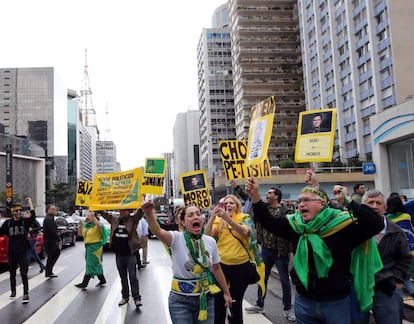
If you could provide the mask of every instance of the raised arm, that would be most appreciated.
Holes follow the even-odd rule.
[[[154,205],[152,201],[150,200],[145,200],[142,205],[142,209],[145,215],[147,220],[148,226],[152,233],[157,236],[157,238],[168,246],[170,246],[172,241],[172,233],[161,228],[157,221],[157,218],[154,209]]]

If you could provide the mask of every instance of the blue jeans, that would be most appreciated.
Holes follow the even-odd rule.
[[[211,296],[207,296],[207,320],[203,321],[198,321],[199,305],[199,296],[186,296],[170,292],[169,299],[169,310],[171,318],[173,323],[180,324],[190,324],[194,323],[205,324],[214,324],[214,298]]]
[[[389,296],[378,289],[375,289],[375,292],[373,300],[373,314],[376,324],[387,324],[391,323],[396,324],[402,323],[403,317],[403,294],[402,289],[396,289],[391,296]],[[369,323],[369,315],[367,315],[364,320],[364,323]]]
[[[314,324],[318,323],[329,324],[351,324],[351,306],[350,295],[342,299],[328,302],[320,302],[309,299],[296,294],[295,299],[294,311],[296,316],[296,324]]]
[[[282,301],[284,306],[284,310],[288,310],[292,307],[291,300],[291,289],[288,265],[289,267],[289,257],[287,256],[285,257],[279,256],[276,250],[264,247],[262,247],[261,254],[263,261],[265,265],[265,287],[267,288],[268,279],[270,275],[273,264],[277,267],[279,274],[282,287],[283,294]],[[256,304],[260,307],[264,307],[264,300],[266,293],[262,298],[262,291],[259,285],[258,287],[258,294]]]
[[[126,299],[128,300],[130,292],[129,288],[128,279],[128,275],[131,288],[132,296],[134,300],[139,298],[140,299],[141,297],[139,293],[139,286],[136,269],[136,256],[134,255],[123,256],[116,254],[116,263],[118,271],[120,276],[122,289],[121,290],[122,298]]]
[[[44,266],[40,258],[37,254],[35,248],[37,241],[37,239],[31,239],[29,240],[30,246],[30,248],[28,252],[28,263],[30,263],[32,258],[37,262],[40,267]]]

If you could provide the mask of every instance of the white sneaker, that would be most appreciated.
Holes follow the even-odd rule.
[[[284,315],[288,321],[292,321],[292,322],[296,321],[296,318],[293,310],[292,308],[284,312]]]
[[[265,312],[263,307],[257,306],[249,306],[251,307],[246,307],[245,310],[246,312],[251,314],[256,313],[263,313]]]

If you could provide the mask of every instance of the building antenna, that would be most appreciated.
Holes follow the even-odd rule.
[[[87,49],[85,49],[85,60],[83,76],[82,84],[82,88],[80,91],[81,96],[80,101],[81,101],[81,105],[82,122],[85,127],[95,127],[99,140],[99,130],[96,121],[96,114],[93,103],[92,96],[92,92],[88,73],[87,54]]]

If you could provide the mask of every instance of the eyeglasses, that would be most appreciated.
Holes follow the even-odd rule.
[[[304,197],[303,198],[299,198],[297,201],[298,204],[302,203],[300,202],[304,202],[308,203],[306,202],[317,201],[322,201],[322,200],[318,198],[314,198]]]

